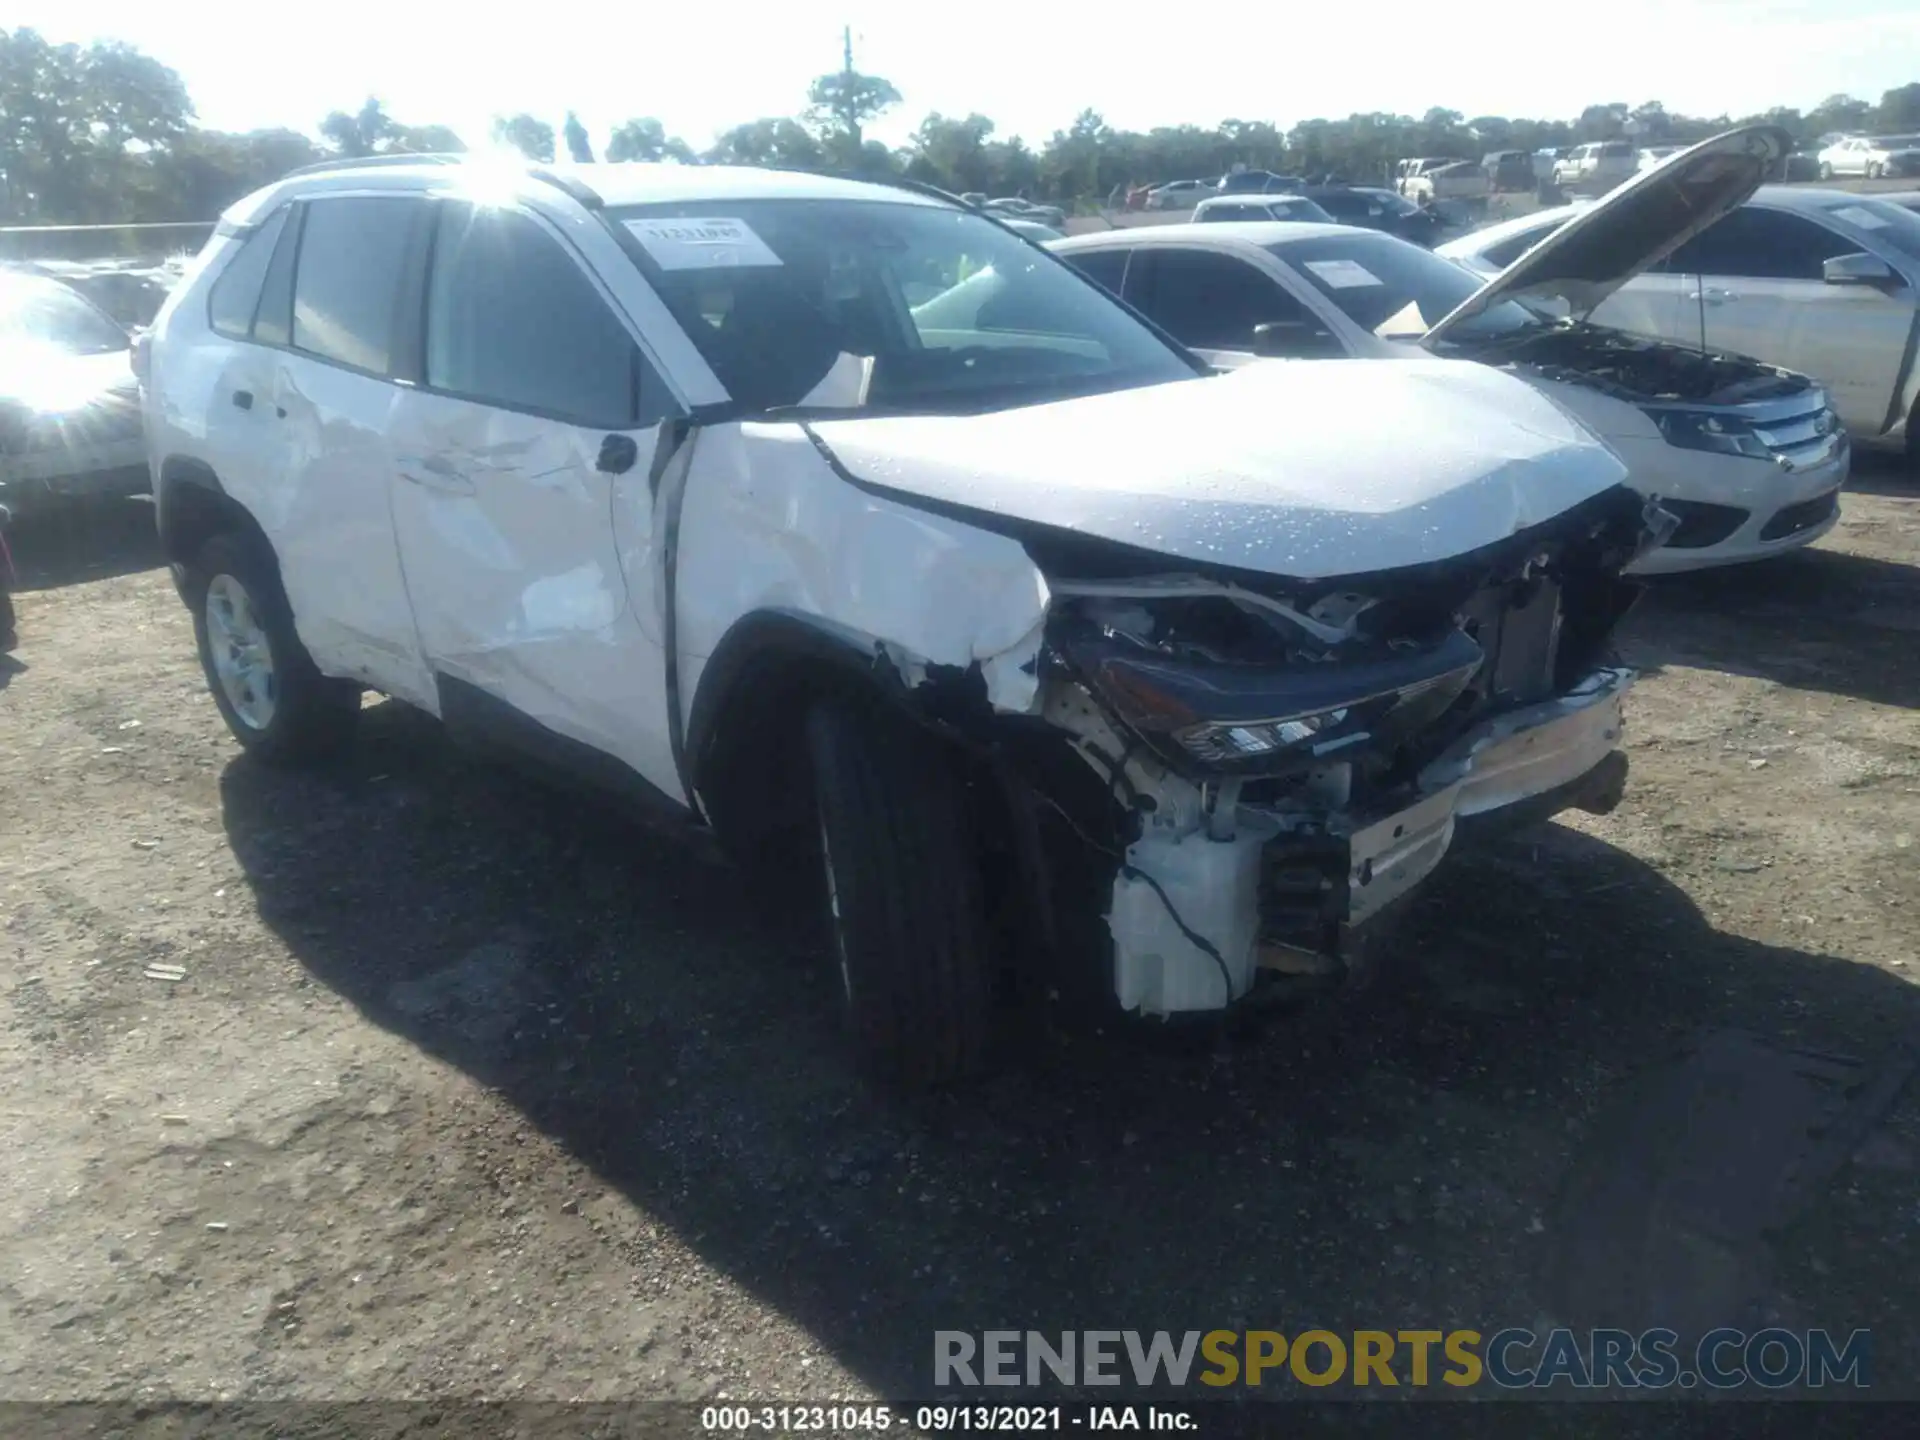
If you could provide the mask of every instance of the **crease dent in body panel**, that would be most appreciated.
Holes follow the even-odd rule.
[[[680,655],[696,665],[712,653],[732,623],[756,611],[777,610],[812,616],[888,660],[910,687],[926,683],[935,668],[979,671],[994,710],[1031,714],[1038,706],[1038,656],[1051,595],[1046,579],[1018,541],[869,492],[847,481],[801,426],[790,422],[744,422],[709,428],[686,487],[680,544]]]

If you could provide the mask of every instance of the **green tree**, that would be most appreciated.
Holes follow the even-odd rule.
[[[609,135],[604,158],[613,162],[654,162],[671,161],[690,164],[698,161],[694,151],[683,139],[668,136],[661,121],[656,118],[648,117],[625,121]]]
[[[1876,127],[1885,132],[1909,132],[1920,131],[1920,81],[1888,90],[1883,94],[1876,113]]]
[[[521,113],[508,117],[495,117],[491,133],[494,143],[514,150],[529,160],[540,162],[552,162],[555,152],[555,134],[551,125],[529,114]]]
[[[333,111],[321,121],[318,128],[321,135],[342,158],[359,158],[374,155],[394,132],[395,126],[380,100],[369,96],[356,113]]]
[[[441,125],[412,126],[408,125],[395,125],[381,147],[382,153],[434,154],[463,153],[468,148],[459,135],[447,126]]]
[[[710,163],[788,168],[817,169],[827,162],[820,140],[803,125],[791,118],[764,118],[733,127],[720,135],[705,157]]]
[[[809,116],[829,161],[853,168],[872,164],[876,158],[869,151],[864,138],[864,125],[901,101],[899,91],[886,79],[860,73],[854,68],[850,30],[843,34],[843,68],[815,79],[809,89]],[[886,168],[891,168],[890,153]]]
[[[578,163],[593,163],[594,157],[587,131],[573,111],[568,110],[562,132],[570,159]]]

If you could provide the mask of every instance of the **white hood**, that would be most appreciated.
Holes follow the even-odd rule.
[[[1252,365],[1229,374],[984,415],[832,420],[814,429],[853,478],[894,492],[1074,531],[1185,560],[1307,580],[1401,568],[1469,552],[1534,526],[1627,479],[1622,463],[1572,417],[1525,382],[1481,364],[1427,359],[1297,361]]]

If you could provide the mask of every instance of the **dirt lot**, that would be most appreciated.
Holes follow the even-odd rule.
[[[0,1172],[0,1398],[924,1395],[935,1328],[1496,1327],[1597,1314],[1873,1328],[1876,1389],[1910,1388],[1920,1325],[1920,1087],[1880,1069],[1895,1100],[1872,1131],[1849,1134],[1815,1188],[1773,1215],[1635,1228],[1631,1218],[1697,1190],[1723,1211],[1753,1198],[1788,1151],[1778,1073],[1718,1087],[1719,1119],[1681,1126],[1670,1088],[1623,1130],[1617,1109],[1677,1049],[1734,1031],[1878,1064],[1920,1036],[1920,648],[1920,492],[1883,466],[1862,475],[1838,530],[1814,551],[1769,567],[1662,585],[1632,620],[1634,779],[1625,806],[1457,859],[1410,920],[1396,984],[1210,1045],[1175,1047],[1119,1035],[1057,1042],[979,1093],[909,1107],[877,1099],[845,1070],[821,957],[753,917],[730,874],[447,748],[427,719],[384,704],[339,773],[291,778],[240,759],[202,688],[188,625],[135,514],[82,534],[21,536],[23,648],[0,672],[0,1045],[9,1163]],[[1754,1152],[1716,1177],[1703,1157],[1746,1125]]]

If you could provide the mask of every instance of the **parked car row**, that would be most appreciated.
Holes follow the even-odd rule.
[[[1852,408],[1844,377],[1830,390],[1794,370],[1692,345],[1691,338],[1638,323],[1644,270],[1723,213],[1756,189],[1772,156],[1744,150],[1752,136],[1738,136],[1691,153],[1681,169],[1589,206],[1569,208],[1530,232],[1525,255],[1484,279],[1448,259],[1387,237],[1310,224],[1140,228],[1072,238],[1051,247],[1216,364],[1233,367],[1261,358],[1387,358],[1415,351],[1473,360],[1524,375],[1616,448],[1640,487],[1679,518],[1675,533],[1632,567],[1643,574],[1758,559],[1805,545],[1833,526],[1851,452],[1840,412]]]
[[[1920,176],[1920,133],[1878,137],[1856,136],[1841,139],[1819,151],[1817,158],[1819,178],[1826,180],[1841,176],[1855,176],[1868,179],[1897,178]]]

